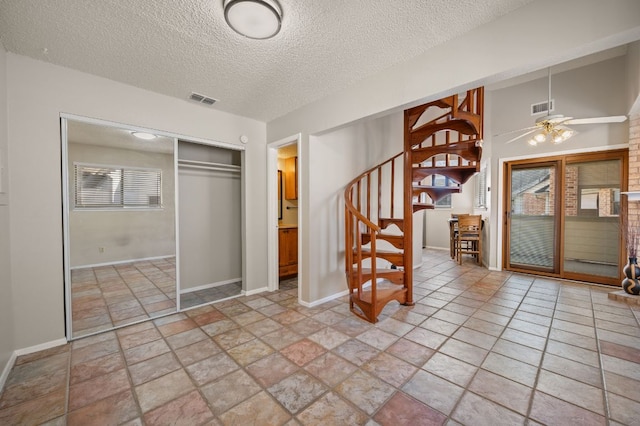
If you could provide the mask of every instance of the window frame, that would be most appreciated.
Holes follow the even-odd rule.
[[[133,166],[113,165],[79,162],[73,162],[72,178],[73,180],[73,210],[82,211],[113,211],[136,210],[151,211],[164,209],[163,196],[163,170],[159,168],[152,168]],[[81,203],[77,203],[80,198],[79,193],[82,189],[81,186],[82,181],[78,179],[78,175],[89,168],[96,169],[101,169],[108,171],[105,175],[112,173],[120,173],[120,202],[105,203],[101,204]],[[149,204],[127,203],[127,187],[131,188],[126,181],[128,173],[142,172],[146,173],[151,172],[156,174],[152,177],[152,181],[157,182],[157,190],[152,194],[147,194],[147,197],[158,197],[158,204]]]
[[[487,180],[487,168],[485,167],[480,170],[480,171],[475,177],[475,182],[474,189],[475,187],[474,202],[474,208],[479,209],[487,209],[487,187],[488,189]]]

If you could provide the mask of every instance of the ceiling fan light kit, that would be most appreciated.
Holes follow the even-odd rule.
[[[560,144],[578,133],[566,125],[596,124],[615,123],[623,122],[628,118],[625,116],[615,116],[574,119],[573,117],[566,117],[560,114],[552,115],[548,114],[537,119],[533,127],[515,130],[515,132],[525,132],[507,141],[506,144],[510,143],[527,136],[532,135],[528,140],[528,145],[535,146],[548,140],[555,144]],[[548,74],[548,97],[547,106],[552,105],[551,96],[551,89],[550,68]]]
[[[273,0],[224,0],[223,6],[225,19],[227,23],[235,32],[248,38],[261,40],[273,37],[280,31],[282,19],[282,11],[277,1]]]

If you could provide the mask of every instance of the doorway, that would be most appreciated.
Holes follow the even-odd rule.
[[[620,193],[626,190],[628,153],[625,149],[598,153],[579,154],[532,160],[524,160],[505,163],[504,213],[504,226],[503,267],[508,270],[546,275],[612,285],[619,285],[624,256],[621,231],[626,207]]]
[[[300,297],[300,289],[298,278],[301,274],[300,253],[300,211],[299,204],[303,196],[300,190],[300,135],[296,135],[268,144],[268,169],[269,231],[268,237],[269,245],[269,281],[268,286],[270,291],[281,289],[286,290],[296,289]]]

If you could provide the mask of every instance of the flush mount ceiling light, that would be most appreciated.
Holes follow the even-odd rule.
[[[276,35],[280,31],[282,16],[282,12],[278,3],[274,0],[224,0],[224,9],[225,19],[228,25],[236,32],[246,37],[254,39],[267,39]]]
[[[132,132],[131,134],[136,137],[140,139],[147,140],[151,140],[156,138],[157,136],[153,134],[144,132]]]

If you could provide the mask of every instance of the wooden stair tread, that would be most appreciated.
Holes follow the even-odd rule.
[[[404,288],[378,288],[377,291],[377,300],[385,299],[391,296],[402,293],[406,291]],[[371,303],[371,298],[372,292],[369,290],[363,290],[360,295],[359,300],[367,303]]]
[[[452,130],[470,136],[476,134],[476,127],[467,117],[458,119],[454,118],[445,122],[428,124],[423,125],[411,132],[409,140],[411,148],[412,147],[423,142],[434,134],[444,130]]]
[[[413,195],[416,196],[425,193],[435,202],[449,194],[461,192],[461,186],[440,186],[418,185],[413,185]]]
[[[376,234],[376,240],[383,240],[388,242],[398,249],[403,249],[404,245],[404,236],[396,234],[386,234],[381,232]],[[362,244],[364,245],[368,244],[371,240],[371,234],[367,233],[362,233]]]
[[[471,140],[448,144],[437,145],[426,147],[415,148],[411,150],[412,163],[417,164],[421,163],[434,156],[440,154],[454,154],[468,161],[476,162],[480,160],[482,152],[481,143],[475,139]]]
[[[400,285],[404,284],[404,271],[401,269],[377,268],[375,271],[376,278],[380,278],[385,279],[392,283],[396,285]],[[373,273],[373,269],[369,268],[361,268],[363,283],[371,280]],[[351,272],[352,280],[356,278],[358,274],[358,269],[355,265]]]
[[[404,219],[400,218],[380,218],[379,221],[379,225],[382,229],[386,229],[387,227],[391,225],[395,225],[402,231],[403,231]]]
[[[418,211],[430,209],[434,209],[436,207],[432,204],[422,203],[413,203],[412,208],[413,206],[413,212],[415,213]]]
[[[376,249],[375,253],[377,259],[383,259],[395,265],[400,266],[404,266],[404,253],[401,251],[393,251]],[[362,259],[370,258],[372,254],[370,249],[361,248]],[[354,261],[357,261],[357,254],[354,249]]]
[[[419,119],[426,110],[430,107],[435,106],[442,109],[451,108],[453,105],[454,100],[453,95],[445,98],[440,99],[412,108],[407,111],[409,118],[409,127],[413,128]]]

